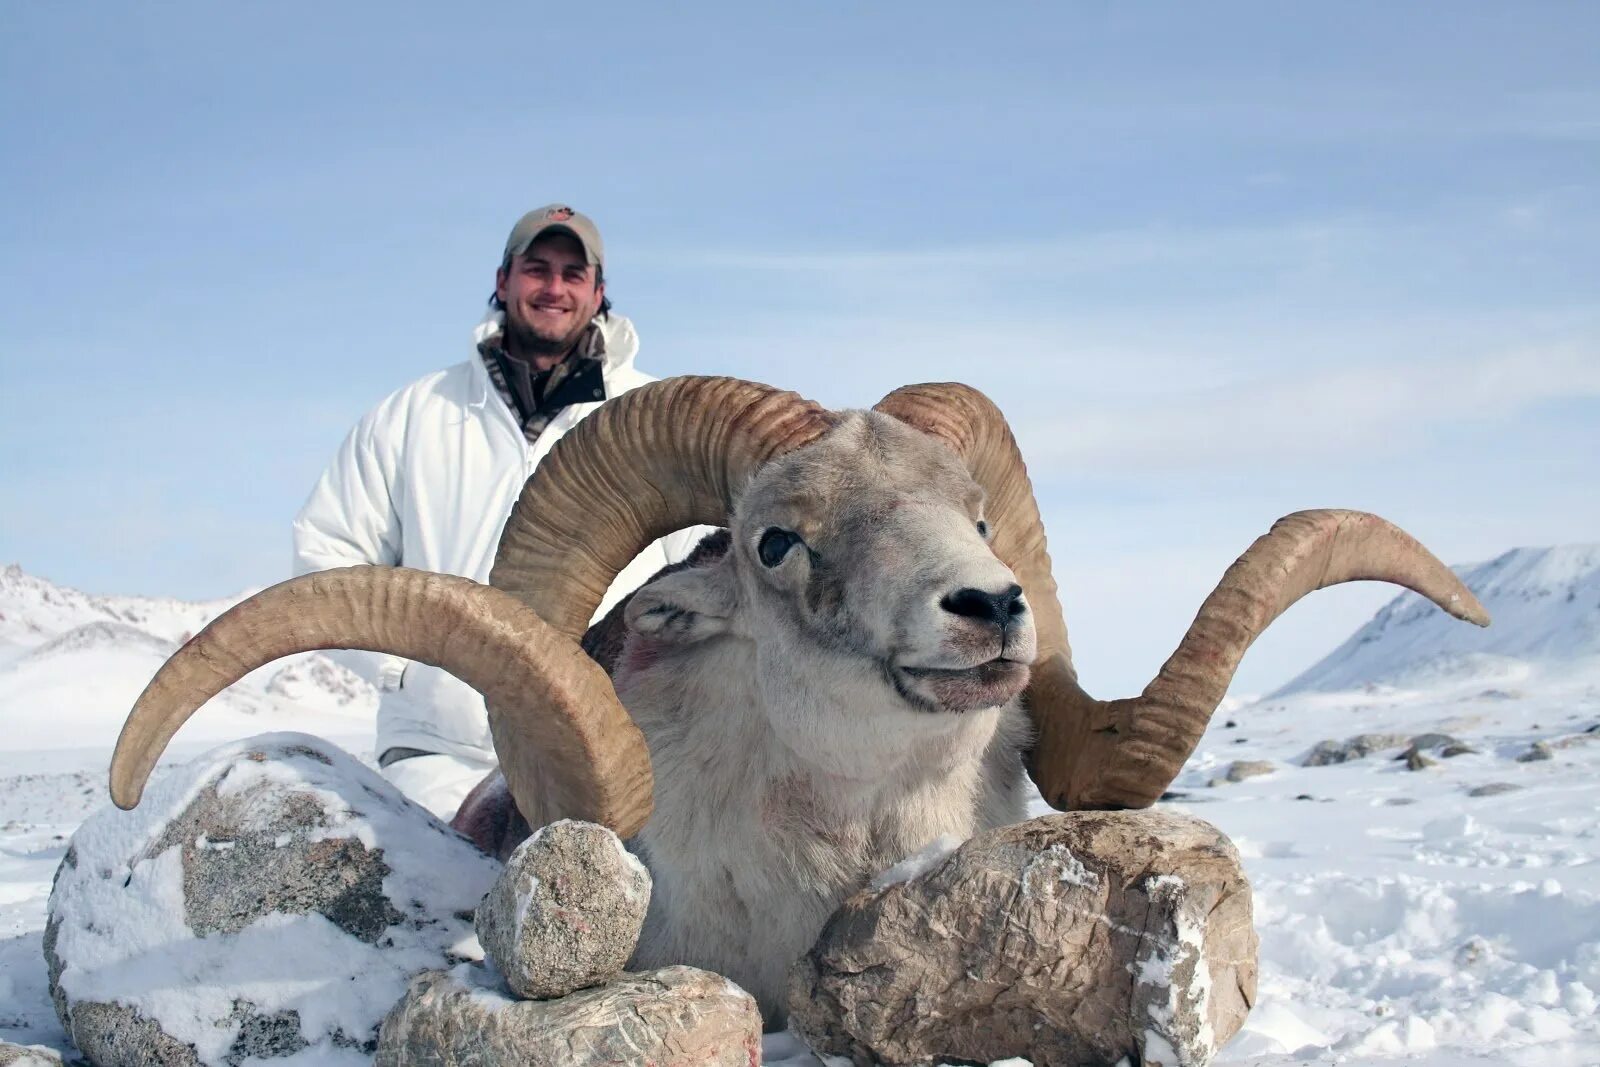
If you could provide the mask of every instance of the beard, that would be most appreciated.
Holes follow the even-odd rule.
[[[572,327],[567,331],[559,335],[537,327],[523,318],[513,305],[508,304],[505,310],[503,326],[503,343],[509,353],[524,355],[561,355],[571,349],[586,332],[590,323],[590,316],[578,314]]]

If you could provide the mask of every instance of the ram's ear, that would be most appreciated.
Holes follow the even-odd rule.
[[[730,566],[713,565],[690,567],[656,579],[637,591],[626,606],[625,617],[630,630],[673,644],[691,644],[729,632],[737,596]]]

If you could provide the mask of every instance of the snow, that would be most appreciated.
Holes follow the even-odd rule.
[[[1285,689],[1253,703],[1230,696],[1163,806],[1207,819],[1236,841],[1254,890],[1261,965],[1258,1000],[1242,1032],[1218,1053],[1218,1064],[1461,1067],[1600,1064],[1600,822],[1595,816],[1600,764],[1600,545],[1518,550],[1460,572],[1496,618],[1487,631],[1457,622],[1405,595]],[[0,575],[0,931],[0,1040],[62,1048],[65,1041],[48,1000],[40,943],[50,883],[73,830],[105,801],[105,767],[120,721],[167,646],[228,605],[90,597],[10,569]],[[281,664],[265,669],[201,712],[178,734],[177,759],[219,740],[285,729],[319,732],[370,761],[371,710],[302,673],[316,700],[297,700],[289,685],[268,689]],[[1371,733],[1415,735],[1446,733],[1475,749],[1411,772],[1393,748],[1342,764],[1306,768],[1300,761],[1320,741]],[[764,1039],[767,1065],[818,1067],[819,1062],[789,1033]],[[1234,760],[1271,761],[1274,774],[1212,786]],[[1550,758],[1519,763],[1537,741],[1546,743]],[[1472,795],[1495,784],[1512,788],[1495,795]],[[172,773],[168,759],[150,789]]]
[[[871,883],[871,888],[875,890],[910,881],[933,869],[963,843],[961,839],[953,835],[942,835],[920,850],[876,876]]]

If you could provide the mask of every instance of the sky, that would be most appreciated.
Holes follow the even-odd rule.
[[[1224,568],[1281,514],[1307,507],[1360,507],[1396,521],[1452,564],[1484,560],[1512,547],[1600,540],[1600,8],[1588,3],[1314,4],[1081,4],[677,5],[147,4],[55,5],[0,2],[0,561],[90,592],[212,598],[288,576],[290,519],[343,436],[367,408],[416,376],[466,358],[508,228],[529,207],[563,200],[595,217],[606,237],[609,296],[638,326],[646,372],[732,374],[794,389],[832,406],[866,406],[908,381],[963,380],[991,394],[1014,424],[1040,498],[1079,672],[1096,696],[1131,696],[1153,675]],[[1236,692],[1271,689],[1332,649],[1392,595],[1367,584],[1322,592],[1292,609],[1243,661]]]

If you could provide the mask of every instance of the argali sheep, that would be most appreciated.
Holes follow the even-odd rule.
[[[1228,570],[1171,656],[1138,698],[1094,701],[1077,684],[1037,506],[1015,440],[995,405],[973,389],[953,383],[902,387],[868,412],[833,413],[790,393],[734,379],[684,377],[646,386],[609,402],[565,437],[528,482],[506,524],[489,584],[401,568],[359,567],[304,576],[266,590],[224,614],[171,658],[133,708],[112,761],[112,797],[130,808],[173,732],[208,698],[255,667],[287,654],[319,648],[363,648],[420,660],[451,671],[485,695],[505,784],[528,825],[569,817],[605,824],[624,837],[652,871],[655,890],[634,966],[689,963],[725,974],[756,995],[770,1024],[783,1021],[785,973],[847,893],[943,834],[962,837],[1024,817],[1027,771],[1047,802],[1061,809],[1145,807],[1161,796],[1195,747],[1247,647],[1275,617],[1308,591],[1355,579],[1380,579],[1410,587],[1461,619],[1487,624],[1485,611],[1455,576],[1412,538],[1378,517],[1351,511],[1307,511],[1283,518]],[[624,606],[626,629],[590,634],[605,668],[578,645],[610,580],[655,537],[701,523],[728,527],[725,550],[648,582]]]

